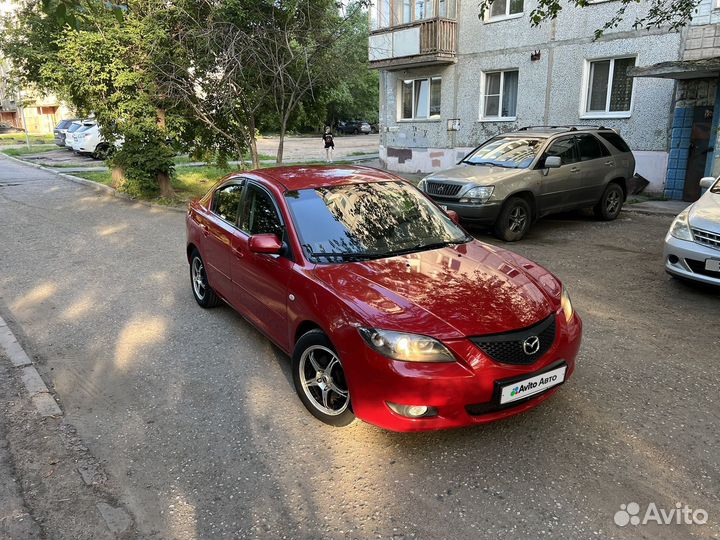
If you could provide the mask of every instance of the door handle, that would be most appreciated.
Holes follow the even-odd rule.
[[[244,255],[242,251],[237,249],[238,248],[233,247],[231,250],[234,256],[239,259],[243,257]]]
[[[208,230],[208,226],[205,224],[201,224],[200,227],[202,231],[204,236],[207,237],[209,234]]]
[[[571,174],[572,173],[575,173],[580,172],[580,169],[576,167],[574,167],[570,169]]]
[[[606,161],[604,164],[607,166],[614,166],[614,161]]]

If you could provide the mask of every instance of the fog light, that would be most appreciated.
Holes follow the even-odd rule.
[[[669,254],[668,259],[671,264],[676,264],[679,262],[679,258],[675,255],[670,255]]]
[[[410,418],[432,417],[437,415],[437,411],[435,408],[423,405],[400,405],[389,402],[386,404],[396,413],[402,416]]]

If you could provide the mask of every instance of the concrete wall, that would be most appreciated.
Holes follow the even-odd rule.
[[[636,5],[629,6],[626,21],[597,41],[593,39],[595,29],[616,12],[616,3],[592,4],[582,9],[566,8],[557,21],[533,29],[529,22],[530,0],[526,0],[526,11],[521,17],[486,23],[477,17],[477,2],[462,0],[458,19],[458,59],[456,64],[395,71],[382,71],[381,76],[381,123],[388,129],[381,134],[381,158],[386,156],[388,168],[410,172],[427,172],[454,163],[460,154],[499,133],[534,124],[598,124],[617,129],[636,152],[638,172],[650,180],[656,191],[661,191],[665,180],[664,165],[667,161],[675,82],[671,80],[637,79],[634,84],[632,112],[628,119],[591,116],[583,113],[586,60],[624,55],[637,55],[636,65],[640,66],[680,59],[682,35],[665,31],[635,31],[631,29],[632,21],[642,8]],[[480,121],[481,72],[516,68],[519,72],[517,121]],[[441,118],[437,120],[397,121],[399,80],[423,76],[442,76]],[[446,129],[449,118],[460,118],[460,130],[452,133]],[[531,60],[531,53],[540,52],[539,60]]]

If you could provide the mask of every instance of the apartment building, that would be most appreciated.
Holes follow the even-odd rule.
[[[628,5],[625,21],[596,40],[594,31],[617,12],[618,1],[594,1],[584,8],[566,7],[556,20],[532,28],[529,16],[534,4],[528,0],[495,0],[489,13],[480,18],[478,0],[377,0],[370,10],[369,66],[380,71],[380,158],[390,171],[427,172],[454,164],[469,150],[496,134],[529,125],[587,124],[608,126],[620,132],[635,152],[638,172],[650,182],[649,190],[661,193],[665,187],[675,95],[675,81],[667,78],[632,77],[633,69],[680,59],[683,49],[683,34],[663,30],[634,30],[631,23],[646,7],[642,5]]]

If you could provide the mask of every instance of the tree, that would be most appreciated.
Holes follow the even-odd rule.
[[[648,0],[649,8],[643,15],[636,17],[632,26],[637,29],[643,28],[645,29],[667,27],[674,32],[688,24],[701,0]],[[537,2],[530,14],[531,25],[536,26],[556,18],[563,9],[562,0],[536,0]],[[605,31],[617,27],[625,19],[628,6],[642,3],[641,0],[620,0],[616,13],[610,20],[606,21],[595,32],[595,38],[601,37]],[[480,17],[483,18],[495,0],[480,0]],[[592,0],[570,0],[569,5],[576,8],[583,8],[590,4]]]

